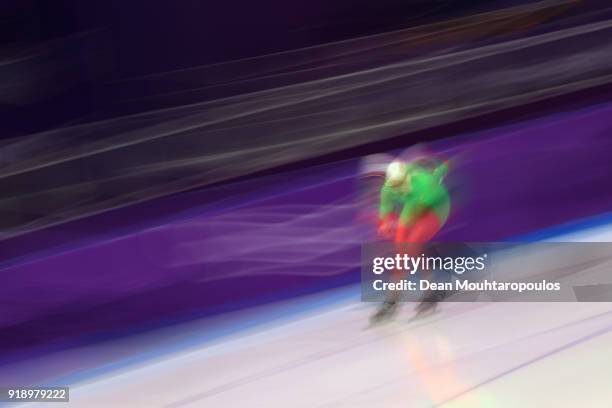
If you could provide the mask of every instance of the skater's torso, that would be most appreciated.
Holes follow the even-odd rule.
[[[400,214],[400,223],[407,224],[420,212],[429,209],[435,212],[441,224],[445,222],[448,217],[450,205],[450,201],[448,191],[442,183],[442,179],[448,170],[446,164],[443,164],[432,171],[416,165],[407,166],[407,176],[403,183],[398,186],[392,186],[385,184],[381,191],[380,209],[381,217],[393,212],[399,210]]]

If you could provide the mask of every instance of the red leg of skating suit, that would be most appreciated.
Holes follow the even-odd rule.
[[[397,253],[402,254],[406,254],[410,256],[418,256],[422,254],[424,244],[430,241],[438,233],[441,228],[440,222],[435,212],[430,210],[419,216],[410,226],[398,225],[396,233],[395,243],[397,247]],[[403,273],[395,269],[393,279],[397,282],[403,278]],[[412,244],[407,246],[404,244]]]
[[[427,211],[420,216],[409,226],[399,225],[397,229],[395,240],[396,244],[408,243],[421,244],[429,242],[439,231],[441,227],[438,217],[434,211]]]

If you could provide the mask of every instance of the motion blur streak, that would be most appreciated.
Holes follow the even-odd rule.
[[[194,264],[208,264],[213,263],[220,266],[210,268],[212,275],[202,276],[201,280],[225,279],[243,275],[274,274],[290,275],[295,274],[319,275],[323,276],[339,274],[359,267],[359,258],[341,255],[343,251],[353,255],[355,246],[367,239],[372,232],[357,223],[351,223],[347,215],[356,213],[359,203],[345,204],[332,202],[329,206],[303,205],[289,205],[234,212],[231,217],[226,216],[214,217],[201,223],[191,222],[172,227],[178,237],[186,235],[203,237],[199,239],[177,241],[169,240],[176,243],[172,249],[173,255],[166,267],[179,267]],[[222,232],[214,236],[213,231]],[[233,265],[235,259],[239,264]]]
[[[215,99],[189,103],[179,98],[176,106],[97,122],[71,126],[3,142],[0,164],[0,187],[4,193],[0,206],[4,238],[108,209],[228,179],[427,128],[612,82],[612,44],[607,40],[612,34],[611,12],[607,8],[596,15],[586,14],[554,21],[522,37],[515,30],[492,39],[456,46],[436,42],[430,53],[415,54],[395,47],[405,40],[412,44],[423,29],[430,38],[466,24],[466,19],[417,29],[417,34],[403,31],[298,51],[276,54],[259,58],[254,81],[265,80],[261,89],[249,92],[250,85],[241,90],[225,88]],[[209,76],[208,71],[216,72],[214,82],[232,87],[252,66],[251,59],[230,63],[236,70],[215,66],[197,69],[193,75]],[[484,14],[484,26],[517,13],[538,14],[549,7],[568,6],[569,2],[544,2],[509,11]],[[291,70],[319,50],[324,54],[308,70],[324,70],[312,77]],[[376,66],[362,66],[361,59],[378,62]]]
[[[177,102],[173,97],[187,94],[209,99],[211,94],[236,93],[241,91],[277,87],[298,81],[328,77],[337,74],[354,72],[358,68],[376,67],[425,54],[431,56],[447,53],[454,49],[473,48],[479,44],[470,40],[489,40],[497,34],[519,32],[527,26],[534,26],[551,16],[574,5],[577,1],[544,1],[469,16],[390,32],[321,45],[210,65],[148,75],[117,81],[117,94],[123,98],[122,103],[129,104],[145,98],[150,101],[154,98],[156,103]],[[592,16],[587,13],[574,18],[585,20]],[[555,27],[562,23],[555,20]],[[151,94],[141,95],[144,91]]]

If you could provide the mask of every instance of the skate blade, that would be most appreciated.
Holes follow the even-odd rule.
[[[372,316],[369,318],[369,322],[367,327],[365,328],[366,330],[374,327],[378,327],[393,322],[395,319],[395,314],[387,314],[389,315],[377,316]]]

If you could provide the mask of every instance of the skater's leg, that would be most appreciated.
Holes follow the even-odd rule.
[[[428,211],[414,221],[412,225],[408,226],[400,224],[397,229],[395,241],[398,254],[406,254],[410,256],[418,256],[422,253],[423,245],[431,240],[441,228],[441,224],[436,215],[433,211]],[[380,321],[392,317],[397,310],[400,292],[396,291],[392,291],[388,295],[386,300],[372,318],[375,321]],[[435,302],[430,302],[431,294],[427,294],[416,309],[419,310],[428,309],[435,306]],[[405,272],[397,269],[392,271],[391,278],[393,282],[398,282],[405,278]]]
[[[415,221],[413,226],[405,231],[405,235],[403,236],[404,242],[411,243],[418,243],[423,244],[431,241],[441,228],[441,223],[434,211],[427,211],[416,220]]]
[[[406,236],[406,241],[425,245],[424,244],[432,240],[441,228],[441,223],[436,214],[432,211],[428,211],[418,218],[408,232]],[[438,291],[429,291],[424,293],[422,298],[416,309],[418,315],[434,312],[437,306],[438,301],[444,298],[443,294]],[[433,273],[430,271],[421,271],[421,276],[427,279],[433,279]],[[418,246],[418,250],[417,257],[422,251],[424,246]]]
[[[384,302],[383,303],[372,317],[372,322],[379,322],[390,318],[397,312],[400,293],[397,291],[389,291]],[[401,245],[402,240],[408,234],[406,226],[399,225],[396,231],[396,237],[395,241],[396,245],[396,250],[398,254],[402,254],[406,247]],[[405,273],[398,269],[393,269],[390,274],[390,280],[393,282],[399,282],[405,277]]]
[[[389,319],[397,312],[399,299],[400,295],[399,295],[398,291],[389,291],[384,302],[372,317],[372,321],[374,323]],[[398,282],[404,277],[403,273],[395,268],[391,273],[390,279],[394,282]]]

